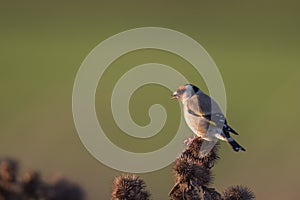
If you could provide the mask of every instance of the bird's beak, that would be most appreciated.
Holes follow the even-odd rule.
[[[171,99],[177,99],[178,97],[178,96],[177,92],[175,92],[171,95]]]

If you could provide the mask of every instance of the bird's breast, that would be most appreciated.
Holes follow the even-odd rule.
[[[186,122],[189,127],[196,135],[201,137],[205,137],[206,133],[207,133],[208,125],[209,125],[205,119],[197,116],[195,116],[189,113],[187,108],[188,107],[184,106],[184,117]]]

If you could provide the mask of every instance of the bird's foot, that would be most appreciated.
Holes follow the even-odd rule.
[[[198,138],[195,136],[191,137],[190,137],[184,140],[184,144],[187,146],[189,146]]]

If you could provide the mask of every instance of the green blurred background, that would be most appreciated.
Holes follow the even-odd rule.
[[[104,166],[90,155],[80,141],[74,126],[72,115],[72,89],[77,70],[88,53],[100,42],[113,35],[131,28],[150,26],[170,28],[186,34],[200,43],[208,52],[218,66],[224,80],[227,94],[227,116],[231,125],[241,134],[236,139],[247,148],[247,152],[235,154],[226,144],[222,142],[221,159],[214,169],[215,179],[214,184],[220,192],[230,185],[241,184],[249,186],[255,193],[258,199],[300,199],[298,190],[300,175],[298,119],[300,115],[299,101],[300,71],[299,43],[300,27],[299,3],[295,1],[166,1],[113,1],[107,2],[97,1],[0,1],[0,89],[1,93],[0,110],[0,157],[11,156],[21,161],[23,168],[38,168],[45,178],[58,172],[81,184],[87,193],[87,199],[109,199],[113,177],[122,173]],[[158,86],[145,86],[135,93],[132,101],[137,102],[136,109],[131,105],[130,109],[133,117],[139,124],[148,124],[147,111],[152,102],[160,101],[172,117],[166,125],[175,124],[179,109],[178,104],[169,101],[169,91]],[[175,67],[181,66],[182,73],[186,73],[195,84],[202,85],[202,78],[194,77],[192,71],[186,71],[184,66],[188,64],[177,56],[169,53],[152,50],[130,53],[117,60],[113,65],[130,67],[145,62],[159,62]],[[161,170],[140,175],[145,181],[154,199],[167,199],[167,194],[173,184],[171,165]],[[135,141],[125,137],[113,128],[108,136],[121,147],[136,151],[148,151],[166,144],[172,137],[172,126],[165,129],[165,136],[159,136],[159,140],[150,141],[144,147]],[[107,116],[107,120],[100,122],[109,127],[113,126],[108,110],[102,110],[101,95],[108,97],[106,92],[97,92],[96,107],[99,115]],[[150,94],[156,91],[162,95],[157,99],[143,98],[146,90]],[[118,77],[111,75],[111,81]],[[147,99],[147,106],[141,103]]]

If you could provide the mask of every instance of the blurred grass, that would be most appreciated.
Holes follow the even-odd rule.
[[[0,156],[13,156],[23,161],[26,167],[34,167],[45,170],[43,174],[49,175],[55,170],[80,182],[85,188],[89,199],[109,199],[112,178],[120,173],[106,167],[93,159],[80,142],[73,124],[71,105],[72,88],[76,73],[85,56],[100,42],[112,35],[131,28],[146,26],[154,26],[170,28],[187,34],[204,46],[217,65],[223,77],[227,93],[228,111],[227,115],[230,123],[241,135],[236,139],[248,149],[246,153],[235,154],[226,144],[222,145],[221,154],[222,158],[215,169],[216,179],[215,184],[220,191],[229,185],[240,184],[248,185],[255,193],[258,199],[298,199],[297,189],[299,162],[298,134],[300,70],[299,45],[300,23],[299,2],[290,0],[288,1],[228,1],[224,2],[210,1],[191,2],[169,1],[153,1],[149,2],[133,1],[91,2],[75,1],[71,3],[50,1],[1,1],[0,12],[0,89],[1,93],[0,114]],[[170,166],[158,171],[142,175],[155,199],[165,199],[172,183]],[[143,57],[147,53],[157,55],[156,60],[175,66],[183,62],[177,56],[155,52],[134,52],[115,62],[126,63],[128,67],[133,66],[135,62],[149,61]],[[140,102],[141,96],[146,88],[136,93],[135,101]],[[131,108],[139,120],[146,112],[138,112]],[[153,146],[161,145],[168,140],[164,137]],[[171,109],[171,115],[177,115],[177,110]],[[118,144],[125,147],[127,141]],[[138,123],[147,122],[146,117]],[[96,102],[97,109],[102,105]],[[168,94],[164,89],[161,94]],[[152,148],[151,143],[145,148]]]

